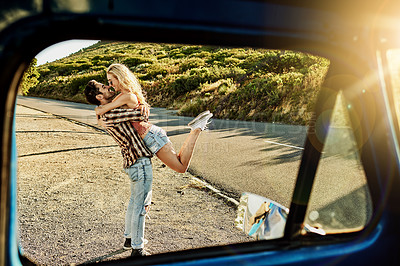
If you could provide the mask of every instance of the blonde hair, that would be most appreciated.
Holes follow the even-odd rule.
[[[141,85],[140,85],[139,81],[132,71],[126,66],[122,64],[118,63],[115,63],[110,65],[107,69],[107,73],[113,75],[119,82],[122,89],[127,90],[131,93],[135,94],[137,96],[139,104],[143,104],[148,105],[142,91]]]

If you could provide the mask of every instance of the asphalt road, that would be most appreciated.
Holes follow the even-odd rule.
[[[191,163],[190,172],[204,179],[215,186],[236,197],[246,191],[265,196],[288,206],[291,198],[306,132],[306,128],[302,126],[292,126],[267,123],[235,121],[229,120],[212,119],[212,123],[209,130],[202,133],[197,144],[194,156]],[[38,98],[18,96],[17,104],[26,106],[92,125],[97,126],[94,111],[94,106],[92,105]],[[166,130],[176,150],[178,151],[190,130],[185,125],[194,118],[190,117],[177,116],[175,111],[152,107],[150,121]]]
[[[284,125],[280,124],[212,119],[210,130],[203,132],[200,136],[190,167],[189,172],[201,178],[236,199],[244,192],[249,192],[269,198],[289,208],[294,188],[307,130],[305,126]],[[332,130],[333,139],[328,138],[328,146],[333,150],[326,150],[319,165],[316,180],[311,197],[310,210],[317,210],[321,217],[317,222],[329,223],[334,229],[345,227],[355,227],[365,223],[371,211],[368,195],[365,185],[365,176],[362,169],[358,163],[357,156],[352,153],[353,147],[345,147],[347,142],[351,143],[348,129]],[[95,126],[96,122],[93,105],[19,96],[17,100],[18,104]],[[176,150],[180,148],[189,131],[186,124],[194,118],[190,117],[177,116],[176,111],[159,108],[151,108],[150,121],[166,130]],[[336,154],[337,151],[347,151],[344,155]],[[344,218],[344,222],[337,221]],[[324,222],[320,219],[330,220]]]

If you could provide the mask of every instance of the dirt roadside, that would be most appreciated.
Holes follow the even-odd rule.
[[[61,265],[78,264],[126,257],[131,254],[121,249],[123,242],[124,216],[130,192],[128,179],[122,168],[122,159],[119,148],[111,137],[92,128],[24,107],[17,105],[16,123],[18,158],[18,213],[20,241],[25,256],[40,265]],[[146,219],[146,249],[152,254],[210,246],[252,241],[235,227],[236,209],[207,189],[193,178],[189,173],[179,174],[164,166],[158,159],[154,157],[153,162],[154,179],[153,184],[153,203],[150,215],[150,219]]]

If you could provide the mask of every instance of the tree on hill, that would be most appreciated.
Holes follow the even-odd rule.
[[[27,69],[24,73],[20,84],[19,89],[22,94],[23,95],[27,95],[29,91],[29,89],[35,86],[39,83],[38,78],[39,80],[40,75],[36,68],[37,63],[37,59],[35,58],[34,58]]]

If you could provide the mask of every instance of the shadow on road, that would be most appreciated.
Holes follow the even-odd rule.
[[[19,154],[18,158],[24,157],[28,157],[32,156],[41,155],[51,154],[65,152],[75,151],[82,150],[99,149],[113,147],[118,147],[118,145],[108,145],[104,146],[88,147],[83,147],[67,149],[58,150],[41,152],[28,154],[20,155]]]
[[[102,256],[97,257],[90,260],[86,261],[82,263],[83,265],[88,264],[97,263],[102,261],[113,256],[118,255],[130,250],[126,250],[122,248],[117,250],[116,250]]]
[[[93,132],[89,132],[81,131],[83,132],[75,131],[67,131],[57,130],[59,131],[49,130],[45,131],[39,130],[32,130],[34,131],[28,130],[30,131],[16,131],[17,135],[19,133],[25,134],[23,133],[57,133],[74,134],[85,134],[100,135],[104,135],[104,133]]]

